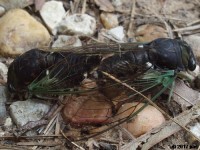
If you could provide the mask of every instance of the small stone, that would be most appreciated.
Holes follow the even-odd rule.
[[[82,44],[79,38],[75,36],[60,35],[59,35],[57,40],[53,43],[52,47],[75,47],[82,46]]]
[[[100,7],[99,9],[104,11],[107,12],[113,12],[115,10],[111,2],[109,1],[111,0],[94,0],[95,4]]]
[[[96,27],[96,22],[95,18],[92,17],[86,14],[73,14],[75,15],[67,16],[59,23],[58,29],[59,33],[66,34],[79,35],[86,36],[90,36],[94,34]]]
[[[158,38],[167,38],[168,36],[165,29],[160,26],[155,25],[151,24],[144,24],[146,25],[142,25],[138,27],[135,34],[136,38],[137,41],[140,42],[149,42],[154,40]]]
[[[7,81],[7,76],[8,68],[4,63],[0,62],[0,75],[3,79],[6,83]]]
[[[119,42],[124,42],[125,35],[124,32],[124,28],[122,26],[118,26],[118,27],[113,28],[109,30],[108,30],[107,34],[109,35],[114,39]]]
[[[4,124],[4,128],[5,126],[7,128],[12,126],[13,125],[12,120],[9,116],[8,119],[7,117]]]
[[[0,7],[0,16],[2,16],[5,12],[5,8],[1,6]]]
[[[122,124],[122,126],[128,130],[134,137],[138,137],[154,128],[159,126],[166,121],[165,120],[165,119],[161,112],[154,107],[150,105],[149,105],[143,109],[131,120],[127,122]],[[127,103],[122,106],[119,111],[114,120],[118,120],[118,119],[127,117],[136,112],[145,105],[144,104],[144,103],[137,104],[139,103],[135,102],[133,103]]]
[[[7,113],[6,112],[5,101],[6,103],[6,87],[4,86],[0,86],[0,125],[4,123]]]
[[[196,122],[198,123],[195,123],[195,124],[191,126],[190,124],[189,128],[190,130],[195,136],[196,134],[196,137],[200,138],[200,123]],[[184,136],[187,136],[185,138],[189,144],[190,145],[196,145],[194,144],[199,142],[198,141],[195,137],[188,133]]]
[[[0,55],[7,56],[15,56],[23,53],[33,48],[39,47],[42,46],[46,46],[49,44],[50,40],[50,35],[47,30],[42,24],[37,21],[25,11],[21,9],[13,9],[9,11],[4,15],[4,16],[0,18]]]
[[[106,29],[110,29],[118,26],[118,24],[119,24],[117,15],[110,13],[101,13],[100,17],[101,21]]]
[[[31,99],[24,101],[19,101],[15,102],[10,105],[10,114],[13,120],[18,127],[22,126],[31,121],[37,121],[41,119],[48,111],[50,107],[50,105],[44,101],[34,100],[29,100]]]
[[[199,43],[200,39],[200,35],[191,35],[184,38],[184,39],[191,47],[193,51],[195,56],[196,56],[199,61],[200,59],[200,41]]]
[[[130,13],[130,12],[132,8],[132,2],[134,1],[124,0],[113,0],[111,1],[113,8],[114,6],[114,10],[117,11],[125,13],[126,11],[126,13]]]
[[[63,3],[58,1],[49,1],[45,3],[40,11],[40,14],[42,18],[48,27],[54,35],[57,33],[56,28],[59,23],[60,23],[66,12],[65,11],[64,6],[63,8]]]
[[[34,0],[0,0],[0,6],[4,7],[6,11],[7,10],[17,8],[23,8],[32,4],[33,4]]]

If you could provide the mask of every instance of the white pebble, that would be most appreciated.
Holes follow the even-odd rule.
[[[124,32],[124,28],[122,26],[118,26],[118,27],[113,28],[108,31],[108,34],[112,36],[114,38],[119,41],[123,41],[125,36]]]
[[[56,28],[59,23],[60,23],[66,12],[65,11],[64,6],[63,8],[63,3],[58,1],[49,1],[45,3],[40,11],[40,13],[42,17],[42,18],[48,27],[54,35],[57,33]]]
[[[0,16],[2,16],[5,12],[5,8],[1,6],[0,7]]]
[[[89,36],[93,35],[96,29],[96,22],[95,18],[92,17],[86,14],[73,14],[75,15],[68,16],[64,18],[61,22],[58,27],[58,31],[61,33],[66,34]]]
[[[13,122],[12,124],[12,120],[9,116],[8,118],[6,118],[4,125],[5,127],[9,127],[12,126]]]
[[[75,36],[60,35],[59,35],[57,40],[53,43],[52,47],[75,47],[82,46],[82,44],[79,38]]]
[[[6,65],[4,63],[0,62],[0,74],[3,78],[4,81],[7,81],[7,75],[8,69]]]

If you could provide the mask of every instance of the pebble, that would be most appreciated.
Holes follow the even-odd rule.
[[[200,41],[199,43],[200,39],[200,35],[191,35],[184,38],[184,39],[191,47],[193,51],[195,56],[196,56],[199,61],[200,59]]]
[[[7,117],[4,124],[4,128],[5,126],[7,128],[12,126],[13,125],[12,120],[9,116],[8,119]]]
[[[24,101],[19,101],[15,102],[10,105],[10,113],[11,117],[17,126],[22,126],[31,121],[37,121],[41,119],[48,111],[50,107],[50,106],[47,102],[39,100],[29,100],[31,99]]]
[[[49,44],[50,40],[50,35],[47,30],[41,23],[37,21],[30,15],[25,11],[21,9],[13,9],[9,11],[4,15],[4,16],[0,18],[0,55],[7,56],[15,56],[24,53],[24,52],[36,47],[45,46]]]
[[[117,11],[125,13],[130,13],[130,12],[132,8],[132,2],[134,1],[124,0],[113,0],[111,1],[113,8],[114,6],[114,10]],[[136,2],[139,3],[139,1]]]
[[[0,0],[0,6],[4,7],[6,11],[7,10],[17,8],[23,8],[32,4],[33,4],[34,0]]]
[[[59,35],[57,40],[53,43],[52,47],[75,47],[82,46],[82,44],[80,40],[77,36],[71,36],[63,35]]]
[[[118,27],[113,28],[109,30],[108,30],[107,34],[112,37],[110,38],[112,39],[119,42],[124,42],[125,35],[124,32],[124,28],[122,26],[118,26]]]
[[[131,120],[121,125],[125,128],[135,137],[138,137],[154,128],[159,126],[166,121],[165,120],[165,119],[161,112],[159,111],[154,107],[150,105],[149,105],[142,110]],[[133,103],[127,103],[122,106],[119,111],[118,114],[114,119],[118,120],[119,118],[123,118],[129,116],[134,112],[138,111],[144,104],[144,103],[137,104],[139,103],[135,102]]]
[[[7,76],[8,68],[4,63],[0,62],[0,74],[5,82],[7,82]]]
[[[59,33],[65,34],[78,35],[86,36],[90,36],[94,34],[96,29],[96,22],[95,18],[92,17],[86,14],[76,14],[68,16],[67,16],[62,20],[58,26],[58,29]]]
[[[63,8],[63,3],[58,1],[49,1],[45,3],[40,11],[40,14],[42,18],[46,24],[47,26],[54,35],[56,35],[57,31],[56,30],[57,25],[60,23],[66,12],[65,11],[64,6]]]
[[[136,30],[135,37],[136,35],[136,40],[139,42],[149,42],[154,40],[158,38],[167,38],[168,36],[165,29],[160,26],[159,26],[152,24],[147,24],[139,26]]]
[[[107,12],[113,12],[115,10],[111,2],[109,1],[111,0],[94,0],[95,4],[100,7],[99,8],[99,9],[104,11]]]
[[[5,121],[7,113],[6,112],[5,101],[6,103],[6,87],[4,86],[0,86],[0,125],[2,125]]]
[[[119,24],[117,15],[111,13],[107,13],[103,12],[102,14],[101,12],[100,18],[102,23],[106,29],[110,29],[118,26],[118,24]]]
[[[5,12],[5,8],[1,6],[0,7],[0,16],[2,16]]]
[[[200,123],[198,122],[193,125],[189,125],[189,128],[191,132],[199,138],[200,138]],[[185,134],[185,139],[186,139],[189,145],[196,145],[194,144],[198,145],[199,142],[198,141],[195,137],[188,133]]]

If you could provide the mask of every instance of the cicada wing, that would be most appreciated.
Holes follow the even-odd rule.
[[[139,72],[136,66],[137,64],[142,65],[140,64],[147,61],[146,59],[144,62],[143,57],[148,57],[147,56],[146,48],[145,48],[137,43],[125,43],[123,44],[92,44],[79,47],[65,50],[60,52],[54,52],[59,54],[60,61],[56,63],[57,56],[53,56],[55,63],[50,67],[43,71],[40,76],[29,85],[29,91],[33,93],[50,93],[54,94],[55,93],[64,94],[70,91],[72,86],[73,87],[77,85],[83,80],[83,74],[89,70],[99,65],[104,66],[100,64],[101,58],[105,54],[109,54],[113,53],[116,54],[112,57],[121,57],[114,60],[117,60],[112,62],[118,61],[118,68],[119,72],[127,72],[127,70],[134,70],[134,72]],[[135,59],[136,57],[141,55],[143,58],[138,57],[139,59]],[[53,62],[51,58],[46,60]],[[129,56],[129,51],[133,55]],[[113,71],[117,69],[111,68]],[[140,54],[135,56],[135,53]],[[126,61],[126,58],[131,59]],[[125,66],[121,63],[125,63],[126,67]],[[142,68],[144,67],[139,67]]]
[[[63,94],[72,93],[73,88],[79,86],[81,82],[84,78],[84,74],[89,72],[99,64],[102,58],[98,55],[94,56],[87,56],[83,54],[67,53],[61,53],[64,57],[62,60],[51,66],[45,70],[28,86],[29,92],[36,94],[57,94],[55,95]]]
[[[101,134],[130,120],[134,117],[149,104],[143,99],[141,95],[133,91],[130,95],[123,95],[112,100],[113,104],[117,107],[117,106],[121,105],[117,111],[118,112],[113,112],[112,106],[105,97],[97,97],[95,101],[95,99],[90,97],[86,102],[82,103],[79,108],[74,111],[75,113],[71,116],[68,114],[67,120],[71,125],[80,126],[84,129],[82,134],[75,139],[78,140],[84,140]],[[146,91],[153,89],[158,86],[163,87],[154,95],[152,95],[152,101],[155,101],[173,82],[175,78],[173,71],[162,72],[153,70],[149,70],[149,71],[139,77],[131,85],[133,88],[136,84],[137,89],[139,89],[139,93],[145,94]],[[66,105],[73,105],[73,108],[79,104],[76,104],[81,102],[79,101],[83,101],[84,97],[78,97],[75,104],[74,104],[70,103]],[[71,107],[67,106],[65,114],[71,112],[69,108]],[[98,95],[93,93],[92,95]],[[102,126],[99,128],[100,124]],[[147,82],[150,81],[150,83]],[[97,126],[94,125],[99,125]]]
[[[101,43],[97,43],[89,44],[77,47],[69,48],[71,47],[53,48],[49,49],[52,51],[58,51],[58,50],[62,52],[69,52],[85,54],[92,55],[98,55],[96,54],[104,55],[113,53],[114,54],[123,54],[128,51],[136,51],[141,50],[148,49],[147,45],[146,45],[147,43],[134,42],[134,43]]]

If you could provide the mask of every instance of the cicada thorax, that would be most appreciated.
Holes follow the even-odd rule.
[[[99,73],[99,78],[97,82],[101,91],[111,99],[127,89],[127,88],[124,87],[120,85],[114,84],[115,82],[107,77],[103,76],[100,71],[102,71],[106,72],[125,82],[129,82],[130,85],[137,77],[145,72],[149,69],[149,67],[146,62],[149,62],[148,54],[146,50],[147,49],[139,49],[135,51],[129,51],[123,54],[114,55],[107,58],[102,61],[98,69]]]

